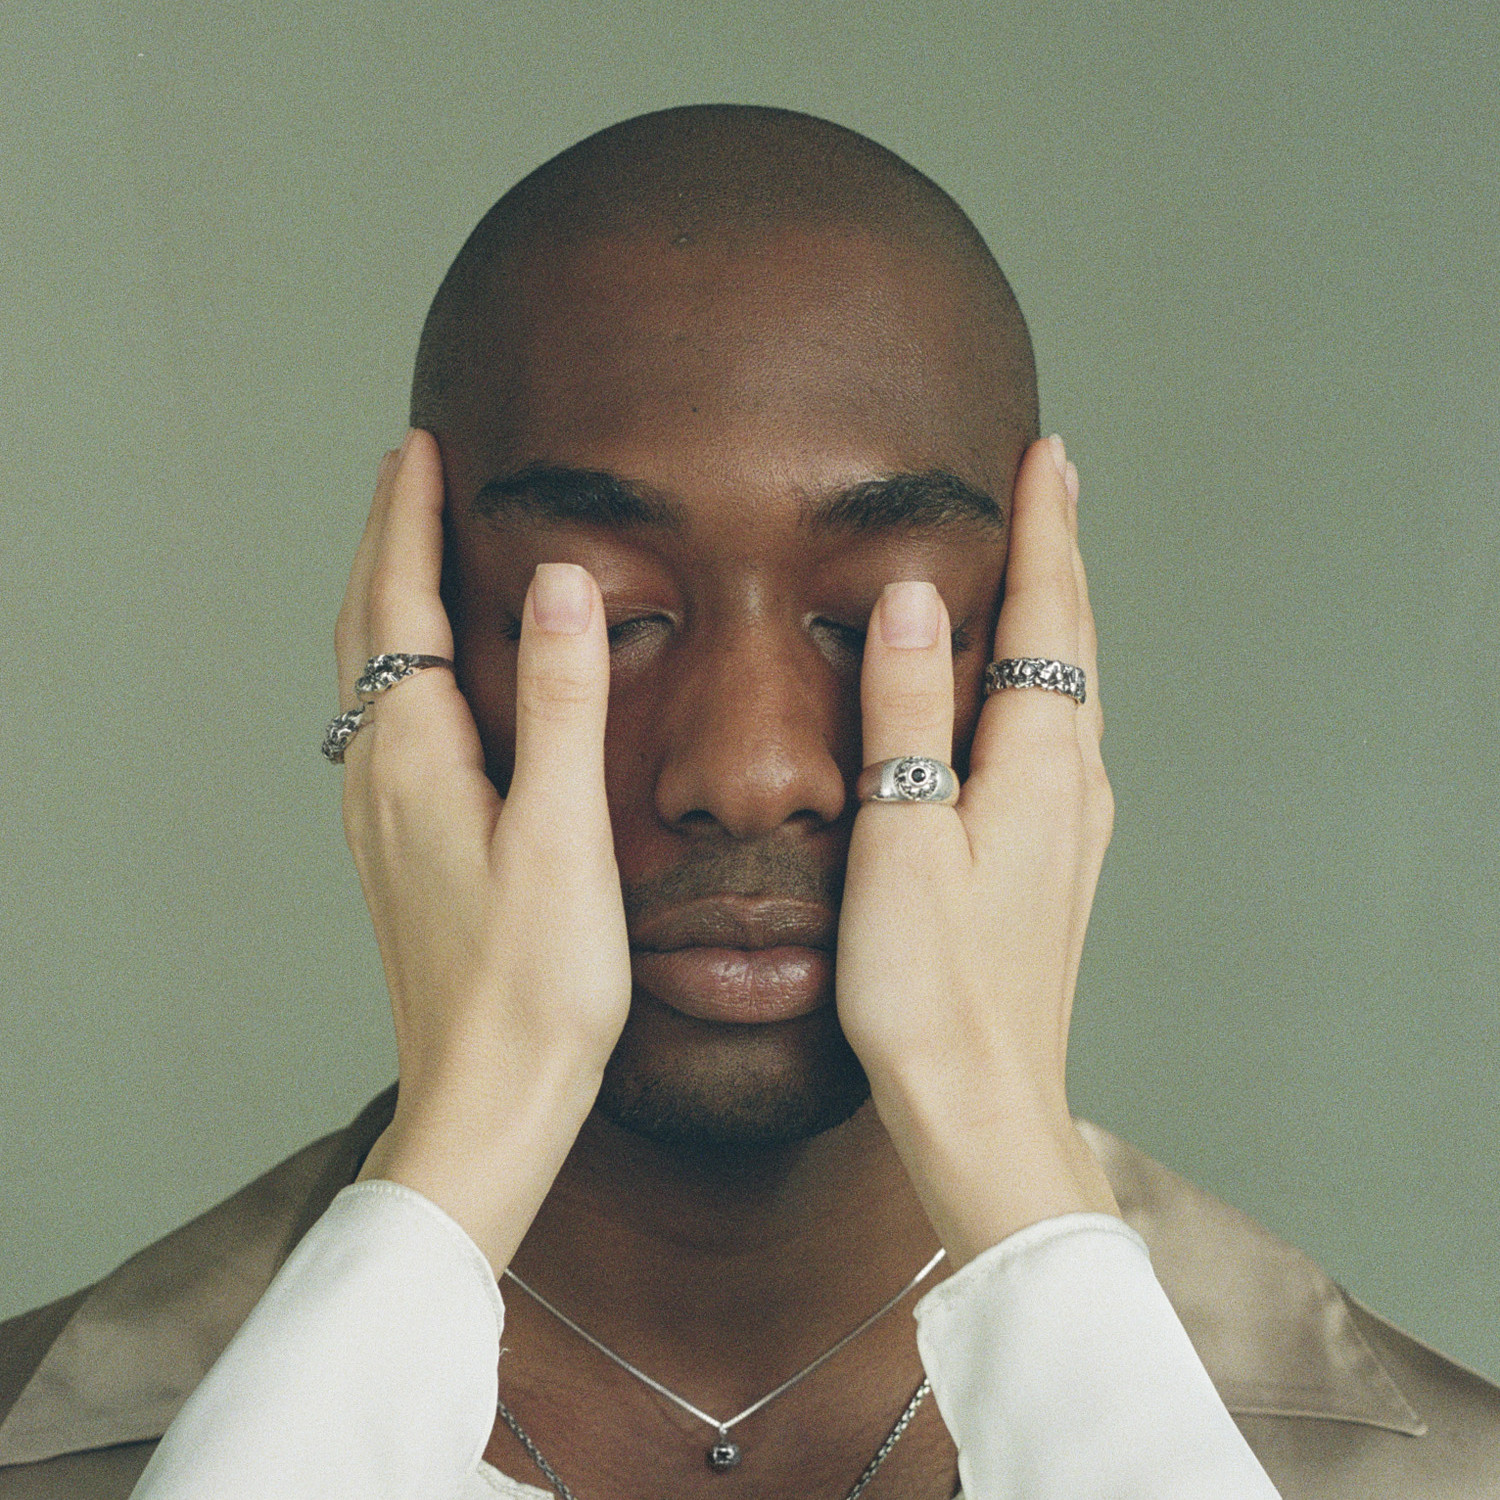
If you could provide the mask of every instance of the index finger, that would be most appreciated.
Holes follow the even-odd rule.
[[[1005,582],[1005,594],[995,635],[994,659],[1033,657],[1088,667],[1085,663],[1079,585],[1066,476],[1066,457],[1061,439],[1055,436],[1033,443],[1024,458],[1016,480]],[[971,779],[983,780],[987,764],[992,765],[1003,744],[1018,734],[1029,742],[1058,739],[1076,747],[1078,704],[1062,693],[1027,689],[992,692],[981,713],[971,751]]]

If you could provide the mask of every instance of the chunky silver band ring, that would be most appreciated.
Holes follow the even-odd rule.
[[[367,701],[424,668],[437,667],[453,668],[454,663],[449,659],[434,655],[406,653],[386,653],[370,658],[355,684],[355,691],[358,696]]]
[[[1004,689],[1033,687],[1066,694],[1082,705],[1086,699],[1086,677],[1083,668],[1056,660],[1026,657],[994,660],[987,666],[984,677],[985,695]]]
[[[356,707],[341,713],[332,720],[325,733],[321,747],[323,755],[333,764],[342,764],[347,746],[361,726],[369,705],[361,704]]]
[[[951,805],[959,799],[958,779],[950,766],[940,760],[919,756],[905,756],[886,760],[863,769],[856,783],[856,797],[859,802],[916,802]]]

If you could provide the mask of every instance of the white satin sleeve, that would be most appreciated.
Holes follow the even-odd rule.
[[[1276,1500],[1277,1492],[1222,1403],[1152,1269],[1145,1241],[1123,1221],[1106,1214],[1079,1213],[1037,1222],[981,1254],[917,1303],[918,1345],[936,1401],[957,1446],[964,1500]]]
[[[503,1305],[490,1266],[466,1232],[425,1196],[392,1182],[372,1178],[344,1188],[293,1251],[250,1316],[169,1427],[131,1496],[133,1500],[324,1500],[453,1500],[477,1466],[494,1424]]]
[[[132,1500],[456,1500],[488,1491],[477,1472],[494,1420],[503,1305],[487,1261],[462,1229],[424,1196],[388,1181],[368,1180],[344,1189],[293,1252],[252,1314],[176,1417],[134,1490]],[[1150,1268],[1144,1243],[1117,1218],[1067,1215],[1031,1226],[978,1257],[917,1304],[918,1342],[940,1411],[956,1441],[965,1500],[1272,1500],[1277,1494],[1226,1412]]]

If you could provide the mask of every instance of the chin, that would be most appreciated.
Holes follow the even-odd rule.
[[[862,1067],[844,1037],[831,1004],[795,1020],[762,1025],[715,1024],[687,1017],[647,997],[638,996],[619,1042],[607,1066],[596,1106],[603,1117],[628,1132],[675,1151],[714,1155],[757,1153],[801,1143],[847,1121],[869,1099],[869,1086]]]

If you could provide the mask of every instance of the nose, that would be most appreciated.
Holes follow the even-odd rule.
[[[684,660],[667,715],[665,748],[656,783],[656,811],[667,824],[682,829],[713,823],[737,839],[754,840],[792,822],[818,828],[838,820],[846,804],[845,772],[840,765],[840,746],[858,731],[858,708],[852,684],[841,683],[803,633],[789,622],[784,630],[769,624],[734,632],[732,639],[707,640]]]

